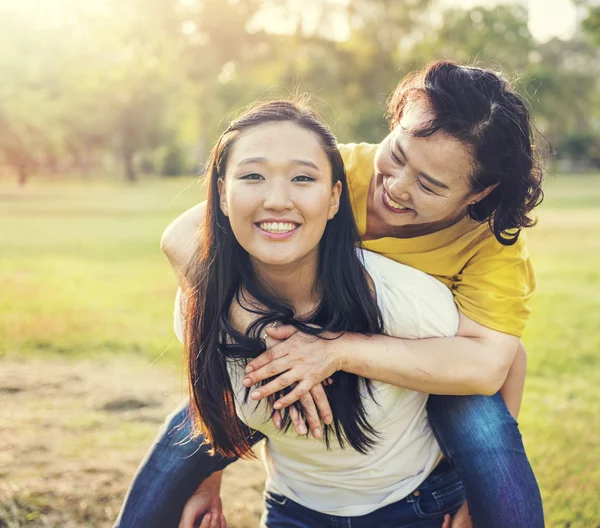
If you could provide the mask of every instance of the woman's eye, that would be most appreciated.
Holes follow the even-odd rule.
[[[404,161],[403,163],[400,159],[393,150],[394,149],[390,149],[390,153],[396,164],[401,165],[399,166],[404,166]]]
[[[315,178],[308,176],[304,175],[300,175],[293,178],[292,181],[297,182],[306,182],[315,181]]]
[[[243,176],[242,175],[240,179],[245,180],[258,180],[265,179],[260,174],[252,173],[250,174],[248,174]]]
[[[430,193],[434,193],[432,189],[431,189],[426,186],[419,180],[418,183],[419,185],[425,192]]]

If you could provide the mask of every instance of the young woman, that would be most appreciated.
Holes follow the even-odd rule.
[[[534,289],[531,268],[519,229],[530,224],[527,213],[537,203],[540,191],[532,151],[530,127],[526,107],[499,76],[487,71],[439,62],[402,83],[390,100],[391,135],[379,146],[357,145],[341,149],[347,165],[351,198],[360,233],[367,247],[430,273],[450,287],[461,312],[459,334],[463,337],[404,341],[385,336],[369,338],[367,347],[359,334],[346,334],[339,339],[307,341],[300,333],[273,348],[272,357],[281,363],[282,350],[307,351],[304,357],[318,357],[325,347],[337,358],[334,348],[346,350],[348,359],[336,365],[358,370],[368,364],[390,383],[436,394],[492,394],[499,388],[512,361],[528,312],[525,304]],[[429,418],[447,458],[457,466],[466,487],[475,526],[544,526],[539,491],[526,458],[516,424],[507,411],[500,397],[430,397]],[[201,451],[183,463],[175,461],[183,448],[173,446],[165,433],[139,474],[124,511],[157,512],[139,493],[143,488],[147,497],[159,497],[151,489],[153,483],[170,481],[174,493],[167,497],[189,496],[190,487],[224,465],[222,459],[206,457]],[[178,270],[186,257],[189,232],[198,230],[201,206],[177,221],[164,238],[170,259]],[[323,373],[300,372],[296,361],[290,370],[303,390]],[[250,375],[250,384],[260,376],[261,357]],[[181,502],[167,500],[163,489],[162,497],[180,511]],[[370,361],[356,361],[368,348]],[[180,423],[181,416],[175,417],[170,425]],[[514,381],[510,374],[504,388]]]
[[[275,321],[287,323],[316,337],[336,338],[350,332],[372,335],[386,331],[394,335],[415,338],[454,335],[458,326],[458,313],[448,289],[428,275],[375,254],[355,251],[359,239],[353,219],[342,159],[333,136],[310,112],[283,101],[262,105],[234,121],[217,144],[209,165],[210,182],[204,232],[199,253],[181,281],[187,298],[185,305],[185,345],[189,363],[190,389],[197,424],[217,453],[227,457],[250,455],[252,444],[240,422],[266,436],[265,455],[268,474],[266,509],[262,525],[268,527],[294,525],[310,527],[328,525],[332,519],[358,526],[441,526],[445,515],[456,512],[464,497],[458,475],[446,464],[438,465],[442,454],[426,419],[426,395],[341,370],[331,373],[335,382],[325,389],[332,409],[332,423],[324,426],[322,439],[306,439],[291,428],[292,417],[283,410],[281,430],[272,425],[270,404],[252,402],[242,381],[249,360],[262,353],[264,329]]]

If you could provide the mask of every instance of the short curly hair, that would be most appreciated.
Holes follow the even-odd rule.
[[[474,160],[474,169],[470,177],[471,192],[478,193],[491,186],[496,186],[487,196],[477,203],[469,206],[469,217],[480,222],[487,221],[498,241],[505,246],[516,242],[522,229],[536,224],[529,214],[543,199],[542,183],[543,177],[542,166],[536,158],[530,114],[525,100],[513,90],[502,76],[490,70],[461,65],[448,61],[438,61],[431,64],[421,71],[408,75],[397,87],[388,100],[387,115],[391,130],[398,125],[408,104],[423,99],[432,111],[432,119],[416,129],[410,131],[415,137],[426,137],[440,132],[460,141],[471,150]]]

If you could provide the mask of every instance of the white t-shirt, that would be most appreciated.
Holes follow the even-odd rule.
[[[420,485],[434,469],[442,455],[429,424],[426,411],[427,394],[376,381],[371,382],[376,402],[365,393],[365,405],[369,422],[381,436],[376,446],[364,455],[349,447],[341,449],[335,437],[330,441],[331,449],[327,450],[323,441],[308,437],[299,437],[292,428],[283,434],[273,426],[266,403],[257,404],[250,399],[244,404],[245,387],[241,383],[244,374],[241,368],[232,364],[230,371],[233,388],[237,395],[237,413],[241,420],[267,437],[264,449],[264,459],[268,477],[266,488],[276,491],[306,507],[327,514],[343,516],[357,516],[364,515],[404,498]],[[374,283],[386,333],[394,337],[411,338],[446,337],[455,335],[458,327],[458,312],[450,292],[443,284],[425,273],[369,251],[358,250]],[[175,307],[175,331],[182,341],[183,330],[178,291]]]

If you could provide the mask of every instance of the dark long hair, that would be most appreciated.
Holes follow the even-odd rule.
[[[261,104],[249,110],[231,123],[213,149],[204,174],[208,181],[207,210],[199,251],[189,267],[186,276],[189,282],[185,323],[185,345],[188,363],[190,391],[195,423],[215,451],[226,456],[252,456],[246,428],[236,417],[234,393],[227,367],[228,362],[237,361],[243,365],[264,351],[264,345],[259,338],[266,326],[274,321],[292,325],[304,332],[318,336],[326,332],[355,332],[368,334],[381,333],[383,329],[382,319],[363,267],[356,251],[359,237],[350,204],[343,162],[335,138],[313,111],[289,101],[277,101]],[[217,181],[224,177],[231,148],[240,134],[252,127],[271,122],[290,122],[315,134],[331,164],[333,181],[342,183],[339,210],[333,219],[329,220],[320,243],[316,286],[323,297],[309,320],[297,320],[293,307],[265,291],[255,276],[249,256],[236,240],[227,218],[220,209]],[[333,424],[324,427],[324,438],[328,446],[333,435],[342,447],[347,443],[360,452],[366,452],[377,441],[377,433],[368,422],[361,394],[361,385],[365,384],[372,396],[369,382],[355,375],[340,371],[334,374],[335,383],[325,389],[333,412]],[[238,302],[258,317],[243,335],[230,325],[228,315],[232,302]],[[290,428],[291,421],[287,409],[283,417],[284,428]],[[279,393],[269,399],[271,404],[283,393]]]
[[[423,70],[407,76],[397,87],[388,100],[388,118],[392,129],[399,123],[407,104],[421,98],[429,105],[433,113],[432,120],[409,132],[418,137],[430,136],[439,131],[462,142],[472,151],[475,161],[469,184],[473,193],[478,193],[491,186],[497,185],[488,195],[476,204],[468,206],[471,219],[481,222],[487,221],[499,242],[504,245],[513,245],[517,240],[521,229],[534,225],[535,221],[528,216],[531,210],[543,200],[542,182],[543,172],[534,148],[533,134],[528,107],[524,99],[513,90],[502,76],[489,70],[460,65],[447,61],[439,61],[431,64]]]

